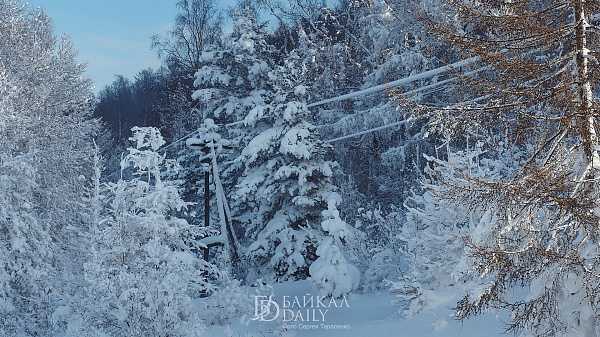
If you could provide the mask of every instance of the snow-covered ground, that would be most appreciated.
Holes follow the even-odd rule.
[[[410,318],[402,318],[398,313],[398,306],[391,303],[395,298],[393,294],[386,292],[367,294],[352,294],[347,299],[347,303],[340,300],[333,304],[326,300],[318,304],[311,285],[307,280],[274,285],[274,296],[272,302],[268,302],[268,297],[259,297],[257,303],[252,304],[254,309],[235,323],[225,327],[219,326],[210,326],[206,332],[206,336],[229,336],[252,337],[275,336],[298,337],[330,337],[341,336],[345,337],[362,336],[418,336],[465,336],[504,336],[502,323],[494,314],[489,314],[462,322],[453,320],[450,316],[451,310],[443,306],[434,310],[422,313]],[[259,314],[262,303],[264,311],[268,306],[269,313],[264,312],[263,322],[258,319],[252,320],[258,310]],[[276,306],[280,309],[277,319],[272,320],[277,312]],[[310,301],[311,297],[314,302],[304,305],[303,300]],[[284,318],[283,310],[288,310]],[[300,310],[301,318],[297,317]]]

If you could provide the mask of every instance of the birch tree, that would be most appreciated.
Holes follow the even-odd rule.
[[[217,43],[219,41],[222,30],[223,17],[219,9],[218,2],[214,0],[179,0],[176,4],[178,11],[173,29],[169,33],[169,38],[165,38],[158,35],[153,36],[152,41],[152,47],[158,51],[159,56],[163,57],[169,66],[180,69],[185,73],[191,73],[201,68],[200,56],[209,45]]]
[[[98,124],[91,119],[91,81],[84,77],[85,65],[77,62],[77,53],[66,36],[58,40],[53,34],[52,22],[46,13],[15,0],[1,0],[0,5],[0,232],[0,323],[2,333],[12,336],[52,336],[62,333],[83,282],[82,267],[86,252],[83,248],[87,205],[81,201],[85,195],[83,185],[91,167],[92,138],[96,135]]]
[[[438,172],[435,195],[468,206],[472,211],[484,215],[472,223],[471,235],[466,238],[464,280],[471,282],[470,289],[456,307],[456,317],[463,319],[493,309],[508,309],[512,313],[507,329],[513,331],[524,329],[537,336],[569,335],[596,336],[597,312],[600,299],[597,295],[600,284],[600,246],[598,184],[600,159],[598,155],[598,65],[597,60],[598,28],[594,25],[600,6],[596,1],[573,0],[559,1],[491,1],[443,0],[448,9],[445,22],[430,22],[430,28],[469,60],[462,69],[456,69],[458,102],[447,109],[435,109],[411,103],[397,94],[396,98],[413,116],[430,118],[430,130],[447,136],[454,147],[471,148],[477,143],[477,151],[484,151],[473,161],[494,158],[508,165],[501,172],[476,169]],[[530,289],[526,298],[511,298],[511,289],[520,286]]]

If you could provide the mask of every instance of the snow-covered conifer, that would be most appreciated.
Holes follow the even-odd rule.
[[[245,123],[251,126],[261,124],[270,126],[253,138],[243,150],[239,159],[245,166],[244,172],[238,184],[237,200],[246,204],[252,216],[246,228],[247,236],[250,243],[247,254],[259,267],[258,274],[250,277],[264,277],[271,280],[301,279],[308,277],[308,268],[317,257],[316,250],[321,242],[324,232],[320,225],[322,211],[329,195],[336,190],[330,181],[335,163],[324,159],[329,147],[319,140],[315,126],[309,123],[310,113],[306,107],[307,89],[301,83],[302,72],[291,57],[284,65],[269,73],[276,91],[275,97],[262,106],[258,106],[249,112],[245,119]]]
[[[204,52],[200,57],[201,67],[195,74],[194,84],[197,88],[191,96],[198,101],[198,107],[194,111],[199,114],[200,120],[209,118],[218,124],[232,124],[220,130],[224,138],[230,139],[233,150],[222,154],[225,162],[232,162],[251,139],[267,126],[262,125],[246,126],[241,122],[253,108],[265,106],[267,101],[271,100],[274,95],[271,81],[268,75],[276,65],[276,49],[267,42],[268,35],[266,23],[260,23],[248,13],[236,12],[234,19],[233,31],[225,37],[222,44]],[[223,165],[221,172],[224,188],[227,192],[233,189],[243,168],[240,162],[227,165]],[[193,172],[182,176],[191,176],[202,170],[196,158],[196,153],[188,152],[186,156],[184,169]]]
[[[431,21],[429,27],[459,50],[465,59],[473,57],[476,62],[455,73],[460,102],[455,105],[440,109],[425,109],[399,96],[404,108],[410,108],[413,116],[428,117],[432,131],[449,136],[451,145],[459,148],[474,143],[463,157],[470,159],[475,151],[485,150],[487,156],[497,156],[506,169],[486,172],[456,169],[448,171],[443,164],[435,171],[437,195],[453,203],[459,203],[482,216],[473,220],[474,227],[466,238],[465,278],[473,282],[456,307],[457,318],[467,318],[490,309],[508,309],[511,313],[508,329],[515,331],[523,329],[536,336],[596,336],[599,280],[600,269],[598,194],[599,158],[597,89],[600,76],[595,58],[599,37],[595,30],[595,21],[600,10],[598,3],[580,0],[559,2],[549,1],[496,1],[476,2],[460,0],[445,0],[446,9],[453,11],[446,22]],[[511,296],[515,287],[526,287],[529,294],[518,299]],[[457,26],[453,18],[458,18],[465,25]]]
[[[340,196],[336,193],[332,193],[327,200],[327,209],[322,212],[323,218],[321,225],[324,232],[328,234],[320,244],[316,251],[316,255],[319,256],[310,266],[309,270],[310,274],[310,279],[320,293],[326,296],[341,297],[357,289],[360,281],[360,273],[358,269],[347,261],[344,255],[341,247],[345,241],[351,235],[351,230],[344,220],[342,220],[338,211],[336,205],[340,200]]]
[[[241,121],[249,111],[257,106],[263,106],[267,100],[272,99],[273,92],[270,86],[269,72],[274,69],[276,60],[274,56],[276,52],[273,46],[267,43],[266,23],[259,24],[254,17],[237,12],[235,17],[233,31],[225,40],[222,48],[204,52],[200,58],[202,66],[195,74],[195,86],[199,88],[192,94],[193,98],[199,100],[206,114],[205,118],[209,117],[220,123]]]

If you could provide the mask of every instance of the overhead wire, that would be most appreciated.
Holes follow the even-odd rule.
[[[363,131],[331,139],[325,140],[324,143],[331,143],[347,139],[374,132],[382,130],[393,127],[402,125],[408,122],[408,120],[404,120],[396,122],[393,123],[378,127]]]
[[[345,100],[375,92],[386,90],[388,88],[394,87],[413,82],[422,79],[426,79],[451,70],[473,64],[478,60],[478,57],[471,57],[471,58],[453,63],[452,64],[437,68],[414,75],[410,76],[388,83],[375,86],[361,90],[346,94],[313,103],[307,105],[307,108],[315,107],[321,105],[333,102]],[[446,84],[452,81],[454,79],[448,79],[414,89],[405,93],[406,95],[410,95],[442,85]],[[161,150],[165,150],[170,147],[181,142],[197,133],[195,131],[162,148]],[[223,125],[226,127],[238,125],[245,123],[245,121],[237,121]],[[463,75],[469,76],[477,71],[471,71]]]
[[[471,57],[471,58],[448,65],[410,76],[394,81],[357,91],[331,98],[309,104],[306,106],[309,108],[334,102],[345,100],[356,97],[384,90],[423,79],[429,78],[456,68],[460,68],[477,62],[478,57]]]

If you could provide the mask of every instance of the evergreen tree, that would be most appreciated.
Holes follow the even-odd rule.
[[[336,206],[341,200],[340,196],[336,193],[332,193],[327,201],[327,209],[322,212],[323,218],[321,225],[323,231],[329,235],[321,243],[315,252],[318,257],[310,266],[309,270],[312,282],[321,293],[326,296],[339,297],[343,296],[357,289],[360,281],[360,273],[358,269],[347,261],[343,253],[342,248],[347,239],[352,236],[352,232],[346,222],[342,220]]]
[[[265,101],[271,100],[274,94],[270,85],[269,72],[275,68],[275,48],[267,42],[266,22],[259,24],[256,19],[246,13],[237,12],[234,21],[233,32],[225,40],[222,48],[206,51],[201,56],[201,66],[195,75],[196,79],[194,85],[199,88],[194,92],[193,97],[199,100],[202,105],[202,111],[216,121],[224,123],[238,122],[244,119],[249,111],[258,106],[263,106]]]
[[[98,97],[98,102],[95,108],[95,114],[103,119],[114,134],[116,144],[125,143],[128,132],[133,126],[138,124],[138,119],[135,113],[135,103],[132,85],[128,79],[121,75],[117,75],[115,81],[101,90]]]
[[[273,81],[270,74],[276,68],[275,57],[275,48],[266,41],[268,37],[266,23],[259,24],[250,14],[237,12],[234,21],[233,32],[223,42],[222,48],[205,52],[201,57],[203,66],[195,75],[195,84],[198,88],[192,96],[200,102],[196,112],[217,123],[226,125],[222,132],[223,137],[231,141],[233,150],[225,154],[223,162],[233,162],[228,165],[223,165],[221,172],[225,191],[230,192],[234,187],[243,171],[243,161],[233,161],[253,137],[270,126],[260,119],[252,125],[245,124],[244,120],[249,113],[264,114],[269,102],[276,96],[273,86]],[[236,225],[247,220],[250,213],[246,211],[247,205],[241,203],[231,206],[236,215]],[[194,156],[188,168],[192,175],[202,171],[198,166],[198,161]]]
[[[252,139],[244,149],[239,160],[245,164],[244,172],[238,184],[237,199],[248,206],[253,215],[247,226],[247,236],[251,239],[247,254],[253,261],[257,261],[260,268],[259,274],[273,280],[302,279],[308,277],[308,268],[317,257],[316,251],[323,237],[323,230],[320,225],[322,209],[336,189],[330,182],[336,163],[324,159],[329,148],[319,140],[315,127],[307,121],[311,114],[306,107],[307,90],[301,83],[302,74],[292,58],[284,65],[269,73],[277,90],[275,99],[250,111],[244,122],[250,125],[264,123],[270,126]]]

